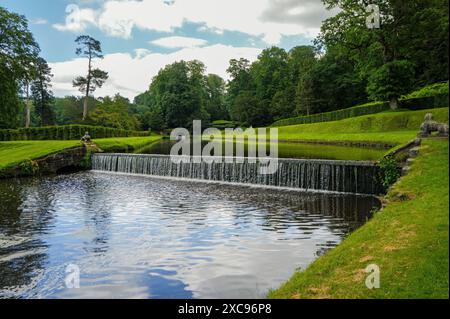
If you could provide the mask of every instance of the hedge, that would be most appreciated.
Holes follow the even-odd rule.
[[[441,94],[437,95],[428,97],[422,97],[405,99],[400,101],[400,107],[404,109],[415,110],[419,110],[436,108],[449,107],[449,94]]]
[[[0,141],[29,140],[79,140],[87,131],[92,138],[128,137],[133,137],[148,136],[150,132],[123,130],[98,126],[76,125],[69,125],[65,126],[60,126],[38,127],[29,128],[9,129],[0,129]]]
[[[363,105],[331,112],[314,114],[309,116],[305,116],[283,119],[275,122],[272,126],[276,127],[281,126],[285,126],[314,123],[336,121],[349,118],[379,113],[389,110],[390,107],[388,102],[376,102]],[[437,108],[448,107],[449,105],[449,94],[441,94],[436,96],[407,99],[400,100],[399,106],[401,109],[418,110]]]
[[[285,119],[280,120],[274,123],[272,126],[285,126],[303,124],[308,124],[321,122],[325,122],[336,121],[348,118],[378,113],[385,111],[390,109],[389,103],[385,102],[378,103],[372,103],[365,105],[344,109],[331,112],[315,114],[309,116],[305,116]]]

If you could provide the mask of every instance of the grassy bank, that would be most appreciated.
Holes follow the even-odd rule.
[[[388,194],[386,207],[364,226],[352,234],[339,246],[317,260],[304,271],[296,273],[285,285],[269,294],[269,298],[448,298],[449,294],[449,189],[448,185],[449,179],[449,149],[448,140],[425,140],[419,158],[413,163],[411,173],[399,181]],[[381,289],[368,290],[365,285],[366,276],[365,269],[370,263],[380,266]]]
[[[433,113],[435,120],[442,122],[448,123],[448,107],[445,108],[417,111],[402,111],[392,112],[392,111],[371,115],[358,117],[332,122],[287,126],[279,127],[279,141],[309,141],[344,142],[375,143],[396,145],[403,144],[415,138],[426,113]]]
[[[107,152],[129,152],[137,150],[146,146],[161,139],[162,137],[158,135],[154,135],[156,136],[140,137],[121,138],[117,138],[97,139],[93,142],[104,151]]]
[[[0,170],[13,166],[25,161],[37,159],[60,152],[64,150],[81,146],[80,141],[22,141],[0,142]],[[124,152],[142,147],[160,139],[160,136],[149,136],[147,137],[113,138],[95,140],[99,147],[106,151],[119,151]]]
[[[0,142],[0,170],[20,163],[26,160],[31,160],[40,158],[59,152],[63,150],[81,146],[80,141],[13,141],[11,142]]]

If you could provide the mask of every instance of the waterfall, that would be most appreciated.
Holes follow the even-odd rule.
[[[313,160],[293,159],[278,159],[278,169],[276,173],[271,175],[261,175],[259,168],[262,164],[246,160],[242,163],[234,161],[233,163],[220,162],[207,163],[203,161],[199,163],[174,163],[168,155],[106,154],[94,154],[92,158],[92,170],[167,177],[225,182],[272,186],[307,190],[362,194],[381,194],[383,190],[382,184],[378,182],[379,168],[373,162],[352,161]]]

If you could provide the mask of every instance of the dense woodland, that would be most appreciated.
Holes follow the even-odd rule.
[[[448,0],[375,0],[370,2],[379,5],[381,13],[381,28],[369,29],[366,24],[366,1],[344,0],[322,0],[327,8],[339,7],[341,11],[335,16],[324,21],[319,35],[311,46],[298,46],[288,51],[277,47],[266,48],[253,64],[244,59],[230,61],[228,71],[231,80],[227,81],[216,75],[206,73],[205,65],[200,61],[180,61],[167,66],[155,76],[148,90],[131,101],[121,96],[94,98],[95,89],[101,87],[108,77],[107,71],[88,68],[86,77],[74,77],[74,86],[81,90],[83,97],[55,98],[51,90],[52,73],[47,63],[39,54],[39,47],[29,30],[26,18],[0,7],[0,128],[74,124],[91,124],[124,129],[150,129],[158,131],[181,126],[190,127],[193,119],[200,119],[207,123],[222,120],[230,120],[245,126],[258,126],[270,124],[279,119],[330,111],[350,107],[370,101],[390,101],[393,108],[402,95],[429,84],[448,80]],[[76,41],[76,53],[89,60],[102,58],[101,43],[88,36],[79,36]]]

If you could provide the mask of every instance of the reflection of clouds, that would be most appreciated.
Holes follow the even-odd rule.
[[[306,266],[329,247],[339,242],[360,216],[344,215],[345,210],[358,211],[364,201],[350,196],[344,197],[259,189],[210,184],[160,180],[152,178],[92,173],[82,173],[69,176],[60,176],[49,180],[43,188],[39,183],[32,187],[24,186],[28,208],[33,211],[37,208],[53,211],[51,227],[39,226],[47,230],[37,234],[46,248],[45,276],[28,293],[41,297],[55,296],[69,298],[206,298],[258,298],[290,277],[297,268]],[[81,289],[66,290],[62,288],[65,266],[71,262],[81,269]],[[34,201],[40,193],[47,201]]]

